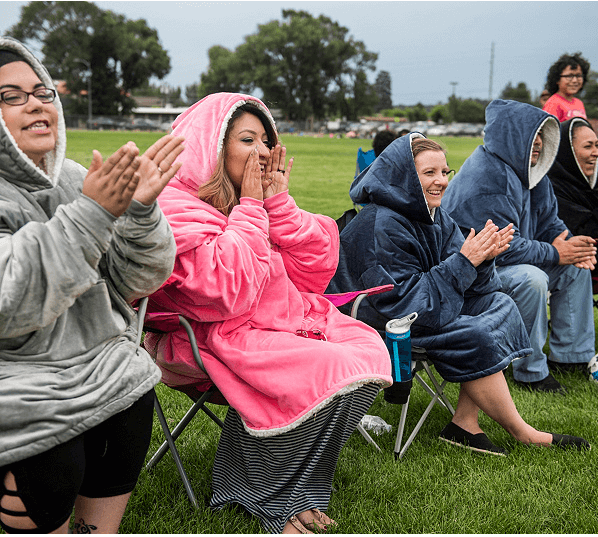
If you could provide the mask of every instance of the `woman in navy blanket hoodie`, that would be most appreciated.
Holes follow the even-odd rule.
[[[453,444],[488,453],[506,455],[506,450],[493,444],[480,429],[478,418],[480,409],[506,429],[514,438],[526,444],[590,447],[582,438],[537,431],[521,418],[511,398],[503,371],[512,360],[531,353],[528,336],[515,303],[506,295],[499,292],[501,284],[494,268],[494,257],[507,249],[513,233],[510,225],[500,231],[490,220],[477,235],[472,231],[465,240],[456,222],[439,206],[448,182],[449,170],[442,147],[418,133],[412,133],[393,142],[352,184],[350,194],[352,201],[366,205],[341,233],[341,261],[330,290],[343,291],[392,283],[396,286],[392,292],[370,297],[360,307],[360,318],[381,331],[388,320],[417,312],[419,316],[411,328],[412,344],[425,348],[440,375],[448,381],[462,383],[454,418],[441,432],[440,438]]]

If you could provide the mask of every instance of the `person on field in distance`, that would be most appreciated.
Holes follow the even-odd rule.
[[[478,421],[480,410],[498,423],[517,440],[526,444],[582,448],[590,446],[584,439],[539,431],[527,424],[519,414],[512,400],[503,371],[513,360],[520,359],[531,352],[528,337],[514,301],[500,291],[500,282],[494,270],[494,258],[508,249],[513,235],[512,224],[499,229],[489,219],[478,233],[469,230],[465,239],[456,223],[440,205],[451,174],[444,151],[438,143],[414,132],[395,140],[351,186],[350,193],[352,201],[366,205],[340,233],[343,258],[329,288],[331,292],[388,284],[394,284],[394,291],[365,298],[357,315],[377,330],[384,330],[387,322],[415,312],[419,315],[411,326],[412,345],[425,348],[427,355],[443,379],[460,384],[459,398],[454,416],[439,434],[441,440],[460,447],[489,454],[504,456],[508,450],[494,444],[483,432]]]
[[[445,207],[463,230],[472,229],[481,230],[488,218],[501,227],[513,222],[515,233],[510,249],[496,257],[496,268],[502,283],[502,290],[513,298],[518,307],[530,338],[533,354],[513,362],[513,375],[515,382],[533,391],[566,393],[565,389],[550,373],[549,369],[568,369],[586,371],[588,363],[595,354],[595,337],[590,272],[596,266],[596,239],[586,235],[573,235],[558,215],[558,204],[547,173],[554,163],[560,140],[559,124],[554,117],[529,104],[496,99],[486,109],[484,145],[479,146],[465,162],[448,187],[445,197]],[[550,355],[547,359],[543,351],[548,331],[547,302],[550,291],[551,333],[549,343]]]
[[[89,171],[65,157],[66,133],[62,107],[49,73],[24,45],[9,37],[0,38],[0,288],[0,524],[7,533],[67,533],[74,507],[76,533],[117,533],[129,497],[135,485],[149,445],[153,418],[153,387],[160,379],[160,371],[147,353],[136,344],[137,318],[129,303],[156,290],[170,274],[174,263],[175,241],[155,198],[179,167],[174,161],[183,149],[182,139],[166,135],[141,155],[133,142],[127,143],[106,160],[95,150]]]
[[[583,102],[575,96],[582,90],[587,78],[590,68],[590,64],[579,52],[572,55],[564,54],[549,68],[546,85],[546,89],[551,95],[543,106],[543,110],[557,117],[560,122],[576,117],[587,118]]]
[[[218,510],[229,504],[239,504],[258,518],[270,533],[322,532],[335,523],[327,512],[339,452],[381,389],[392,384],[390,360],[384,342],[373,329],[339,312],[322,294],[336,269],[339,253],[338,227],[333,219],[301,210],[288,192],[293,160],[288,161],[268,108],[256,97],[233,93],[218,93],[206,96],[176,119],[172,133],[185,136],[187,150],[181,155],[182,167],[158,198],[178,242],[174,274],[149,300],[149,311],[169,311],[185,315],[192,325],[209,380],[194,360],[185,333],[149,334],[144,342],[163,371],[163,383],[190,394],[202,392],[213,382],[230,405],[214,461],[211,506]]]

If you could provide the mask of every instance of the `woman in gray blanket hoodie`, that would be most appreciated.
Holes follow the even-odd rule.
[[[49,73],[22,44],[10,38],[0,36],[0,524],[9,533],[67,532],[73,508],[77,532],[116,533],[148,448],[152,422],[153,387],[160,379],[160,372],[145,351],[136,346],[136,315],[129,302],[157,290],[170,274],[174,263],[175,243],[168,224],[154,199],[179,167],[173,163],[183,148],[181,138],[163,137],[142,156],[131,141],[105,161],[95,150],[89,171],[65,157],[66,133],[62,109]]]

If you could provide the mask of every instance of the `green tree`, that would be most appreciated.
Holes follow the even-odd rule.
[[[511,100],[517,101],[529,104],[533,103],[531,93],[524,82],[520,82],[516,87],[513,87],[510,81],[508,83],[502,91],[500,95],[500,99]]]
[[[282,10],[282,21],[274,20],[258,26],[258,32],[248,36],[233,52],[221,47],[212,47],[209,54],[210,62],[207,72],[201,76],[200,96],[216,91],[240,91],[251,93],[258,88],[262,91],[264,100],[269,103],[275,103],[289,119],[323,118],[329,115],[342,114],[352,116],[371,106],[373,92],[366,86],[367,77],[362,76],[369,70],[374,71],[377,54],[368,52],[363,43],[348,36],[348,30],[324,15],[316,18],[304,11]]]
[[[375,86],[376,93],[378,97],[378,103],[376,109],[377,113],[383,109],[388,109],[392,108],[391,87],[391,77],[389,72],[384,70],[379,72],[378,76],[376,77]]]
[[[202,98],[209,94],[218,92],[249,93],[253,90],[253,86],[251,82],[244,83],[243,80],[247,78],[243,73],[244,67],[239,64],[240,58],[236,53],[226,48],[219,45],[215,45],[208,50],[209,64],[207,72],[201,74],[200,83],[198,90],[198,97]]]
[[[455,115],[453,116],[453,120],[457,122],[468,123],[485,123],[485,106],[481,103],[475,100],[469,99],[464,100],[459,100],[457,104]]]
[[[414,107],[406,109],[407,116],[410,122],[419,121],[424,121],[428,119],[428,114],[426,109],[422,103],[417,103]]]
[[[429,114],[430,119],[437,123],[450,123],[450,115],[449,110],[447,105],[438,104],[432,108]]]
[[[194,83],[185,87],[185,105],[190,106],[199,100],[199,84]]]
[[[74,113],[84,113],[87,109],[87,97],[81,97],[81,90],[87,89],[87,78],[81,74],[88,69],[84,63],[89,61],[91,68],[93,114],[115,115],[119,113],[128,113],[134,105],[130,92],[147,84],[151,77],[163,78],[170,70],[170,60],[167,53],[160,44],[157,31],[149,27],[144,19],[133,21],[111,11],[98,8],[95,4],[87,2],[71,2],[33,1],[22,8],[20,21],[8,30],[8,34],[26,43],[30,41],[41,43],[44,63],[54,78],[64,79],[75,101]]]

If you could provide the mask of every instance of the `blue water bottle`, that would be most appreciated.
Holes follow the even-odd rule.
[[[393,385],[384,390],[384,397],[387,402],[395,404],[402,404],[406,403],[409,395],[412,383],[411,343],[410,332],[410,327],[419,315],[415,312],[399,319],[393,319],[386,324],[386,334],[385,340],[390,356],[392,368]]]

